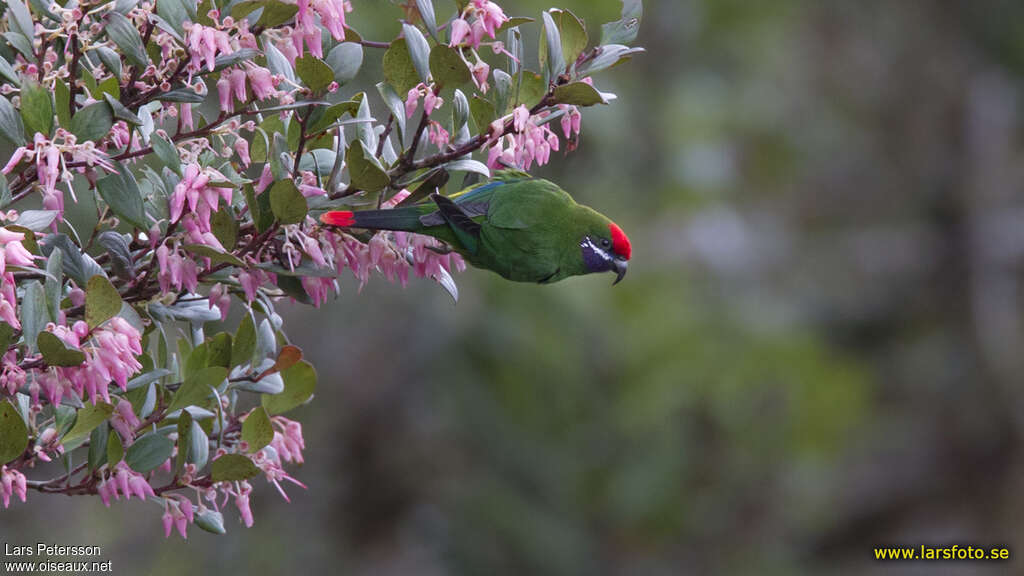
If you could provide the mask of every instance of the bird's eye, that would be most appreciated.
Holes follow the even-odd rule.
[[[605,248],[609,248],[611,244],[609,240],[607,239],[601,239],[601,245]]]

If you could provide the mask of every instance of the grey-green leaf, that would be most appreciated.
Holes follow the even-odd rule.
[[[96,186],[102,198],[116,215],[141,230],[147,230],[143,199],[137,183],[130,173],[126,171],[119,173],[111,174],[97,181]]]
[[[642,0],[623,0],[623,8],[620,20],[602,25],[601,45],[618,44],[628,44],[636,39],[643,13]]]
[[[25,294],[22,301],[21,314],[22,332],[27,346],[30,352],[36,352],[37,337],[48,321],[48,313],[46,307],[46,299],[43,285],[37,281],[31,281],[25,287]]]
[[[13,105],[6,97],[0,97],[0,135],[16,146],[23,146],[26,142],[25,135],[25,131],[22,119]]]
[[[403,24],[403,30],[412,63],[421,81],[425,83],[429,82],[430,70],[429,58],[430,50],[428,42],[419,29],[408,24]]]
[[[325,61],[333,71],[334,79],[340,85],[344,85],[356,77],[362,65],[364,54],[362,46],[354,42],[343,42],[332,49],[328,54]]]
[[[107,17],[107,21],[104,28],[108,36],[120,49],[130,63],[139,68],[145,68],[149,62],[142,39],[137,28],[125,15],[112,11]]]
[[[71,119],[69,131],[77,137],[79,142],[99,140],[108,134],[113,124],[113,116],[110,106],[105,102],[97,102],[79,110]]]
[[[153,470],[162,464],[171,456],[174,446],[174,442],[164,435],[155,432],[151,432],[135,440],[125,453],[124,460],[132,470],[144,474]]]

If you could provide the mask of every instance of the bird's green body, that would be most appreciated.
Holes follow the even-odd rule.
[[[354,228],[407,231],[434,237],[446,243],[475,267],[491,270],[510,280],[524,282],[551,283],[571,276],[607,270],[618,271],[621,279],[629,256],[629,242],[619,228],[606,217],[588,207],[576,203],[569,194],[551,182],[515,172],[499,172],[494,180],[472,187],[449,197],[434,196],[429,200],[411,206],[392,209],[351,212],[329,212],[321,218],[325,224]],[[608,267],[602,268],[599,257],[587,256],[587,241],[608,259]]]

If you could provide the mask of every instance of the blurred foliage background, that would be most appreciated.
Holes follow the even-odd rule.
[[[421,280],[404,291],[375,278],[360,295],[346,277],[341,298],[320,310],[289,307],[290,333],[321,373],[318,395],[296,415],[306,423],[307,464],[295,474],[310,486],[287,504],[260,482],[254,500],[256,525],[247,531],[231,519],[227,537],[193,530],[188,543],[161,539],[158,513],[136,502],[104,511],[97,500],[29,495],[36,502],[3,512],[0,541],[100,544],[119,574],[333,573],[359,575],[608,575],[889,573],[925,574],[1010,573],[1016,563],[877,564],[871,546],[883,544],[1018,544],[1022,526],[1021,395],[1018,390],[1024,361],[1021,267],[1024,257],[1022,90],[1024,6],[1012,0],[863,2],[836,1],[648,0],[638,43],[649,52],[597,77],[598,86],[621,97],[611,106],[586,110],[581,149],[539,171],[620,223],[636,247],[628,279],[613,289],[610,276],[581,278],[546,287],[513,284],[472,269],[458,277],[463,299],[456,307],[435,284]],[[387,40],[401,11],[385,1],[356,1],[350,23],[368,38]],[[619,13],[616,0],[559,0],[586,20],[592,35]],[[507,14],[538,17],[550,0],[504,0]],[[362,88],[378,74],[380,52],[368,49]]]

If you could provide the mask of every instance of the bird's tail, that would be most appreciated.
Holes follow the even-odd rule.
[[[320,220],[324,225],[347,228],[357,228],[373,230],[416,231],[421,231],[424,227],[420,219],[421,211],[416,207],[407,207],[384,210],[344,211],[329,211],[320,216]]]

